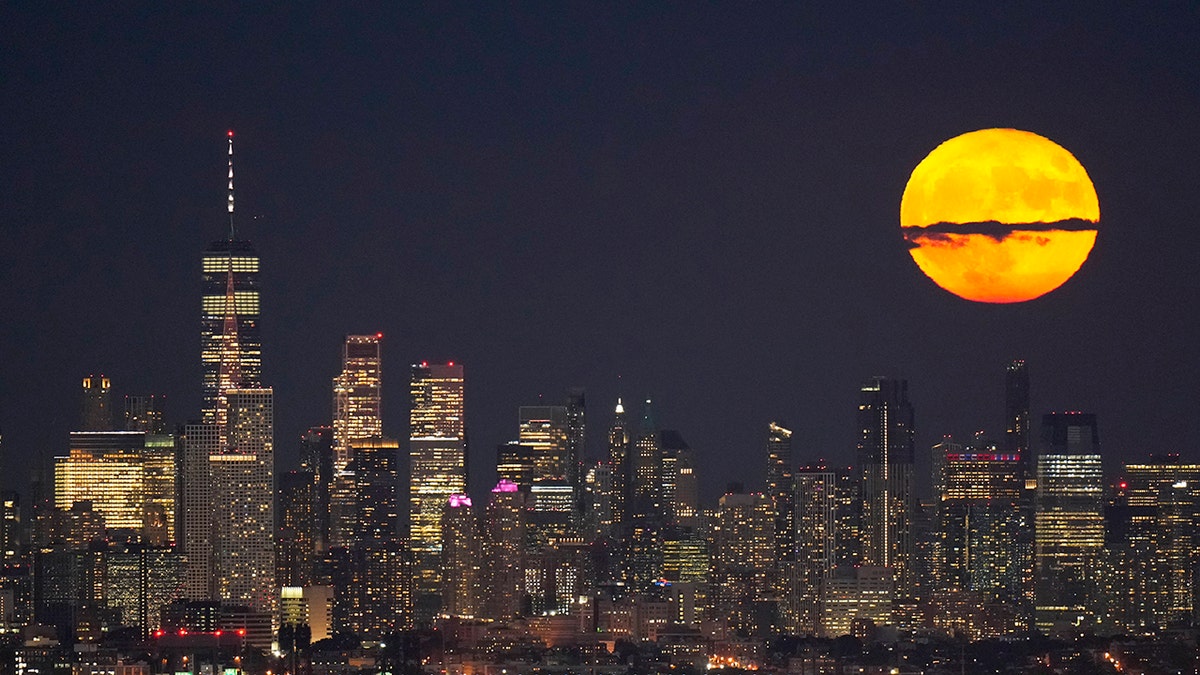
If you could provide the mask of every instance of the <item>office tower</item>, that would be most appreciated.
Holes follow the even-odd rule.
[[[20,560],[23,550],[23,526],[20,499],[18,492],[5,490],[0,493],[0,567],[15,564]]]
[[[782,565],[795,559],[795,515],[791,441],[793,431],[771,421],[768,425],[767,445],[766,493],[772,502],[775,516],[775,560]]]
[[[1191,579],[1184,571],[1197,559],[1197,552],[1186,534],[1181,537],[1181,525],[1196,514],[1197,508],[1193,503],[1191,515],[1187,512],[1189,500],[1200,484],[1200,464],[1184,463],[1177,454],[1152,455],[1147,462],[1126,464],[1124,485],[1127,502],[1127,520],[1124,536],[1126,547],[1121,563],[1128,579],[1116,590],[1124,600],[1127,628],[1142,629],[1180,620],[1194,606]],[[1191,545],[1189,552],[1182,549]]]
[[[693,450],[686,442],[678,431],[662,429],[659,433],[659,446],[661,450],[662,466],[662,495],[667,523],[681,527],[696,527],[699,513],[697,477],[695,471],[695,458]]]
[[[651,400],[647,399],[644,408],[640,428],[632,446],[631,468],[632,494],[630,513],[635,516],[660,515],[662,507],[662,472],[661,449]]]
[[[498,479],[507,480],[520,486],[523,490],[528,491],[533,483],[535,468],[535,449],[516,441],[512,441],[497,446],[497,456],[496,467]]]
[[[961,450],[947,443],[951,451],[943,456],[943,482],[938,496],[937,519],[940,542],[935,568],[939,589],[974,591],[991,601],[997,600],[1015,605],[1024,604],[1022,551],[1019,546],[1021,531],[1025,525],[1022,513],[1023,475],[1021,456],[998,451],[994,446]]]
[[[664,529],[668,523],[663,497],[663,456],[660,438],[653,415],[651,402],[647,399],[638,433],[631,447],[631,472],[632,486],[625,528],[625,543],[622,578],[628,586],[639,590],[662,576],[662,558],[661,541]]]
[[[1024,360],[1013,360],[1007,365],[1005,380],[1005,422],[1006,426],[1003,450],[1005,454],[1020,456],[1025,477],[1034,477],[1036,466],[1030,444],[1030,395],[1029,376]]]
[[[163,434],[165,430],[162,411],[160,407],[162,397],[154,395],[127,395],[125,399],[124,420],[124,430],[129,431],[140,431],[153,434]]]
[[[443,518],[442,531],[442,565],[446,579],[443,585],[442,612],[445,616],[473,618],[478,615],[479,605],[483,590],[479,584],[481,571],[479,538],[476,529],[476,520],[470,497],[464,493],[450,496]]]
[[[334,474],[333,428],[325,426],[310,427],[302,437],[300,464],[302,470],[312,474],[314,485],[313,505],[314,531],[312,535],[315,552],[322,553],[327,550],[330,544],[330,495]]]
[[[773,595],[771,584],[775,548],[773,504],[768,496],[762,493],[726,493],[719,501],[714,539],[713,597],[715,613],[713,618],[727,621],[730,629],[755,634],[763,627],[757,609],[760,602]]]
[[[224,427],[224,413],[220,410],[228,403],[223,400],[223,390],[233,387],[251,388],[261,386],[261,362],[259,257],[249,241],[238,239],[234,226],[233,157],[232,131],[228,136],[228,182],[227,209],[229,216],[228,238],[211,243],[202,256],[202,285],[201,357],[203,376],[202,422]]]
[[[566,411],[568,480],[576,489],[578,495],[582,485],[581,469],[586,453],[586,410],[585,391],[581,388],[572,388],[567,393]]]
[[[823,582],[828,579],[837,565],[837,529],[839,477],[837,471],[823,464],[816,464],[801,467],[795,472],[794,485],[796,552],[796,571],[795,586],[792,593],[797,634],[818,634],[820,621],[820,593]]]
[[[514,483],[501,480],[491,492],[490,499],[485,512],[483,536],[481,542],[482,556],[485,567],[483,587],[487,590],[482,606],[484,618],[504,620],[520,615],[525,595],[525,496]]]
[[[614,418],[608,434],[608,458],[611,475],[611,492],[610,501],[612,513],[613,532],[619,534],[627,519],[628,513],[628,503],[631,495],[630,460],[630,437],[623,405],[619,398],[614,411]]]
[[[907,380],[875,377],[861,385],[858,418],[861,435],[857,450],[860,473],[862,564],[893,568],[898,596],[905,597],[914,592],[912,522],[913,500],[914,442],[913,409],[908,398]]]
[[[361,597],[355,632],[375,640],[410,625],[412,614],[406,589],[405,557],[398,530],[399,515],[397,470],[399,443],[393,439],[379,437],[368,439],[358,439],[351,442],[352,470],[355,477],[357,513],[356,547],[362,552],[363,571],[357,591]]]
[[[613,534],[612,487],[612,478],[610,464],[605,460],[598,460],[587,467],[583,474],[583,520],[581,526],[581,534],[590,541],[606,538]]]
[[[104,518],[113,537],[161,546],[174,540],[175,517],[175,441],[171,436],[129,431],[70,432],[70,454],[55,458],[54,499],[57,509],[69,510],[76,502],[88,501]]]
[[[1104,543],[1104,516],[1103,477],[1095,415],[1076,412],[1046,414],[1043,418],[1041,444],[1037,466],[1037,508],[1035,524],[1036,548],[1036,622],[1039,629],[1050,634],[1086,632],[1095,623],[1099,600],[1095,574],[1099,555]]]
[[[546,546],[527,552],[524,595],[528,600],[528,609],[531,616],[579,615],[578,603],[581,596],[590,596],[596,587],[594,567],[591,563],[591,550],[587,543],[577,537],[551,540]]]
[[[333,379],[334,403],[333,426],[335,462],[340,469],[351,461],[349,446],[355,439],[376,437],[382,435],[381,408],[381,332],[374,335],[348,335],[343,346],[343,367],[341,373]]]
[[[533,449],[535,466],[534,481],[568,481],[572,472],[568,432],[567,408],[563,406],[520,406],[519,411],[519,442]]]
[[[160,628],[160,608],[181,598],[181,582],[184,571],[184,557],[175,548],[112,544],[103,552],[103,597],[108,607],[119,611],[121,625],[137,627],[144,638]]]
[[[316,486],[313,474],[308,471],[289,471],[278,474],[277,526],[275,535],[276,549],[276,582],[282,587],[305,587],[311,585],[314,560],[315,545],[313,536],[316,531],[315,514],[315,501]]]
[[[180,532],[187,561],[183,597],[192,600],[202,600],[215,598],[212,584],[213,530],[213,476],[210,458],[221,453],[221,443],[217,427],[212,424],[193,423],[185,426],[182,441],[183,450],[181,472],[182,476]]]
[[[441,525],[443,513],[451,494],[465,494],[467,482],[467,444],[465,432],[464,393],[464,370],[461,364],[432,365],[425,362],[411,367],[409,545],[414,558],[415,574],[413,593],[418,621],[424,621],[437,614],[441,596]]]
[[[210,512],[212,520],[213,581],[216,598],[227,604],[244,605],[256,611],[273,615],[277,596],[274,538],[274,496],[273,393],[271,389],[227,389],[228,411],[228,446],[223,452],[209,456],[212,485]]]
[[[83,379],[82,385],[83,393],[82,400],[81,431],[112,431],[111,386],[110,379],[104,376],[89,375]]]
[[[353,460],[351,446],[356,439],[379,437],[382,433],[381,408],[381,332],[373,335],[348,335],[343,345],[342,371],[333,380],[333,465],[334,477],[330,488],[331,535],[333,545],[347,546],[353,543],[355,505],[353,501],[355,479],[348,468]]]

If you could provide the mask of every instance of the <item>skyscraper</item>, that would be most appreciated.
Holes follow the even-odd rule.
[[[441,598],[441,574],[442,516],[452,494],[465,494],[467,482],[467,448],[464,405],[464,370],[461,364],[432,365],[424,362],[411,367],[410,396],[410,498],[409,545],[414,557],[415,570],[414,601],[418,620],[425,620],[437,614]]]
[[[175,499],[174,440],[172,436],[130,432],[71,432],[70,437],[70,454],[55,458],[55,506],[67,511],[77,502],[89,501],[104,518],[112,538],[163,546],[174,540],[175,531]]]
[[[309,427],[302,439],[300,464],[301,469],[313,475],[314,485],[314,529],[313,538],[315,551],[323,553],[330,546],[330,494],[334,478],[333,437],[332,427],[325,426]]]
[[[343,367],[341,373],[333,379],[333,431],[336,468],[344,468],[352,459],[349,455],[350,444],[355,439],[376,437],[382,435],[381,406],[381,348],[382,332],[372,335],[348,335],[343,346]]]
[[[521,492],[516,484],[501,479],[492,491],[485,513],[483,534],[481,545],[485,567],[483,574],[484,583],[487,593],[482,602],[482,613],[485,618],[501,620],[509,619],[520,612],[525,593],[525,494]]]
[[[519,411],[519,442],[533,449],[535,462],[534,481],[569,481],[571,474],[571,464],[567,409],[565,406],[520,406]]]
[[[406,569],[407,556],[402,546],[398,530],[399,509],[397,468],[399,445],[395,439],[378,437],[352,440],[352,471],[355,481],[357,511],[355,545],[360,551],[363,566],[359,585],[353,590],[360,595],[356,632],[375,639],[410,626],[412,617],[411,597],[407,586],[410,576]]]
[[[476,617],[478,613],[482,590],[479,581],[481,571],[480,550],[476,525],[476,518],[470,497],[464,494],[451,496],[444,514],[442,528],[442,566],[447,578],[443,586],[442,611],[444,615],[462,617]]]
[[[1006,428],[1003,449],[1005,454],[1020,456],[1025,477],[1034,477],[1036,465],[1031,450],[1029,439],[1030,429],[1030,393],[1029,376],[1024,360],[1013,360],[1007,365],[1005,380],[1005,420]]]
[[[190,600],[206,600],[214,598],[212,569],[213,547],[213,473],[210,457],[220,454],[222,448],[216,424],[195,423],[186,425],[182,440],[183,447],[181,473],[182,482],[180,530],[186,561],[183,597]]]
[[[944,482],[938,497],[938,529],[941,538],[936,569],[940,589],[974,590],[987,598],[1013,604],[1023,604],[1023,562],[1019,536],[1025,525],[1022,513],[1023,482],[1020,455],[1001,452],[992,446],[966,449],[954,448],[944,456]]]
[[[861,385],[858,418],[861,435],[857,449],[860,474],[862,564],[891,568],[895,575],[897,593],[901,598],[914,592],[913,561],[914,542],[912,537],[914,450],[914,410],[908,398],[907,380],[875,377]]]
[[[161,410],[159,406],[162,397],[154,395],[130,395],[125,397],[124,429],[128,431],[139,431],[156,434],[164,434],[165,427]]]
[[[772,501],[775,517],[775,561],[782,562],[795,560],[794,494],[791,439],[793,431],[771,421],[768,426],[767,445],[766,493]]]
[[[276,580],[280,587],[303,587],[311,585],[316,546],[313,537],[317,530],[315,520],[316,486],[314,476],[310,471],[288,471],[278,475],[277,525],[275,538],[276,544]]]
[[[233,133],[228,133],[228,184],[227,209],[229,216],[229,230],[227,238],[212,243],[202,256],[201,357],[203,376],[202,422],[224,426],[222,390],[232,387],[254,388],[261,385],[261,363],[259,258],[250,241],[238,239],[234,226],[233,157]]]
[[[714,552],[713,595],[716,619],[728,621],[730,628],[754,634],[763,628],[757,616],[756,605],[774,594],[770,586],[774,557],[774,520],[773,505],[769,497],[761,493],[726,493],[719,501],[717,525],[714,535]]]
[[[582,465],[586,452],[586,401],[584,388],[573,388],[567,391],[566,409],[567,423],[567,432],[568,480],[575,489],[576,495],[580,494],[582,483]]]
[[[837,565],[837,534],[839,477],[836,470],[822,464],[803,466],[795,472],[795,484],[796,586],[792,592],[797,633],[802,634],[817,634],[820,623],[820,596],[822,585]]]
[[[1191,611],[1194,593],[1189,575],[1180,571],[1189,569],[1198,552],[1187,534],[1180,536],[1181,526],[1199,513],[1193,496],[1200,484],[1200,465],[1183,462],[1179,455],[1151,455],[1148,461],[1125,465],[1125,475],[1128,504],[1127,549],[1123,561],[1128,581],[1117,591],[1127,604],[1127,627],[1139,629],[1178,620]],[[1186,552],[1182,550],[1185,545],[1192,548]]]
[[[1095,415],[1076,412],[1046,414],[1043,418],[1041,444],[1037,467],[1036,558],[1036,600],[1035,619],[1040,630],[1051,634],[1076,633],[1095,623],[1100,600],[1095,576],[1098,558],[1104,543],[1104,518],[1103,475]]]
[[[83,379],[82,386],[83,391],[81,421],[81,431],[112,431],[111,384],[109,377],[90,375]]]
[[[609,501],[612,514],[612,531],[619,535],[628,516],[628,503],[631,491],[629,454],[630,450],[630,438],[624,408],[619,398],[614,411],[614,418],[608,434],[608,457],[611,475],[610,483],[611,495]]]
[[[353,543],[355,526],[354,519],[357,509],[355,502],[355,480],[350,467],[353,460],[352,447],[358,439],[379,437],[382,433],[381,408],[381,335],[347,335],[343,348],[343,367],[341,373],[333,379],[333,478],[330,488],[330,536],[332,545],[346,546]]]
[[[210,509],[213,536],[213,574],[216,597],[224,602],[248,606],[254,610],[273,614],[277,598],[274,534],[274,482],[273,395],[271,388],[227,389],[228,409],[228,447],[222,452],[209,457],[212,480],[212,501]]]

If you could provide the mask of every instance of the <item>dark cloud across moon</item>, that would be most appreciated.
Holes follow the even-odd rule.
[[[1047,223],[1039,222],[1014,224],[990,221],[967,223],[937,223],[926,227],[910,226],[901,228],[908,248],[917,248],[924,244],[953,244],[953,238],[948,235],[970,235],[975,234],[987,236],[999,242],[1011,236],[1028,233],[1059,231],[1089,231],[1096,230],[1096,223],[1081,219],[1068,219]]]

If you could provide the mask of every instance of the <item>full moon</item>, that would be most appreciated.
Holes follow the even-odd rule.
[[[914,169],[901,199],[900,224],[914,261],[938,286],[967,300],[989,303],[1012,303],[1032,300],[1056,289],[1074,275],[1087,258],[1095,242],[1099,217],[1098,197],[1086,170],[1070,152],[1041,135],[1014,129],[986,129],[959,135],[934,148]]]

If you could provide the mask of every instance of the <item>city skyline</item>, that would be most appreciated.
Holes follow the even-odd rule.
[[[1084,410],[1102,420],[1107,468],[1155,450],[1197,453],[1161,421],[1187,415],[1200,361],[1191,352],[1198,298],[1185,253],[1195,246],[1195,138],[1184,122],[1196,107],[1193,19],[1131,8],[1077,18],[1065,9],[983,18],[924,9],[893,17],[812,17],[798,9],[707,12],[569,9],[552,16],[498,8],[385,16],[394,33],[355,22],[293,16],[264,30],[260,41],[278,60],[264,61],[238,29],[271,18],[255,10],[204,19],[233,27],[204,34],[185,10],[148,19],[116,12],[87,29],[80,14],[7,7],[10,52],[1,63],[6,104],[3,191],[12,261],[0,271],[6,324],[0,343],[10,357],[0,378],[0,445],[8,486],[24,490],[30,457],[62,455],[78,422],[78,379],[103,374],[112,380],[115,410],[124,395],[158,394],[168,426],[200,416],[196,299],[201,289],[198,252],[225,235],[225,129],[237,131],[238,231],[261,258],[262,381],[275,389],[278,469],[294,468],[305,429],[330,424],[329,381],[339,373],[338,347],[348,334],[385,334],[391,373],[423,360],[466,364],[474,494],[487,493],[494,448],[517,437],[518,407],[561,404],[568,387],[585,386],[592,411],[588,455],[604,457],[606,417],[616,402],[654,399],[661,427],[680,430],[695,452],[705,502],[724,486],[718,474],[761,485],[762,428],[773,419],[788,421],[796,462],[854,462],[856,384],[876,374],[909,380],[919,459],[947,431],[964,441],[982,427],[996,443],[1005,434],[1003,368],[1014,358],[1028,363],[1032,420],[1051,410]],[[1076,277],[1043,299],[1012,307],[973,306],[945,294],[919,275],[904,251],[896,216],[903,184],[920,158],[950,136],[992,125],[1040,132],[1071,150],[1094,178],[1102,207],[1097,246]],[[384,398],[383,434],[404,439],[404,396]],[[331,23],[340,26],[302,50],[287,39]],[[159,59],[158,20],[181,38]],[[445,42],[422,32],[426,22],[445,22]],[[128,34],[128,54],[101,38]],[[305,105],[323,83],[332,88],[319,105]],[[362,56],[343,49],[362,30]]]

